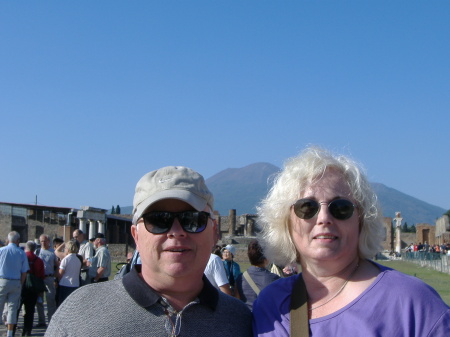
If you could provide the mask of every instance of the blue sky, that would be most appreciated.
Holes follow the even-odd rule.
[[[112,1],[0,1],[0,128],[1,159],[0,202],[34,203],[36,194],[39,204],[79,208],[83,205],[105,208],[131,205],[135,183],[146,172],[167,165],[185,165],[199,171],[207,178],[227,168],[238,168],[257,162],[268,162],[280,167],[285,159],[296,154],[310,143],[353,157],[364,166],[371,181],[381,183],[434,205],[450,210],[450,157],[449,153],[450,97],[450,1]]]

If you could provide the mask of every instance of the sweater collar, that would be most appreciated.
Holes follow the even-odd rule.
[[[161,296],[144,281],[139,275],[141,271],[141,265],[135,265],[131,271],[123,277],[122,281],[125,289],[137,304],[145,308],[152,306],[161,299]],[[211,284],[204,274],[202,278],[203,283],[203,287],[198,296],[199,303],[210,308],[211,310],[215,310],[218,304],[219,294],[217,289],[213,286]]]

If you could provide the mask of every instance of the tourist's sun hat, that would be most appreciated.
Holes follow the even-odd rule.
[[[135,189],[133,204],[133,223],[137,222],[147,208],[154,203],[160,200],[167,199],[177,199],[185,202],[189,204],[198,211],[202,211],[207,205],[213,210],[214,197],[206,185],[203,176],[189,168],[181,166],[168,166],[150,172],[144,175],[138,182]]]
[[[221,252],[225,251],[223,250],[228,250],[234,257],[236,248],[232,245],[228,244],[230,245],[227,245],[223,248],[222,248]]]

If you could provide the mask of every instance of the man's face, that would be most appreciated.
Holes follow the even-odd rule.
[[[40,236],[40,244],[43,249],[48,249],[49,247],[49,239],[44,236]]]
[[[84,234],[80,233],[78,232],[80,231],[75,230],[73,233],[73,239],[78,241],[79,243],[83,242],[84,238]]]
[[[137,248],[140,254],[142,265],[142,274],[145,280],[152,286],[152,280],[156,279],[161,283],[174,279],[189,280],[196,279],[200,282],[214,243],[215,231],[215,227],[211,219],[208,220],[208,224],[205,230],[199,233],[188,233],[183,230],[178,219],[175,219],[171,228],[168,232],[161,234],[152,234],[146,230],[143,220],[139,219],[138,223],[132,226],[131,231],[136,243]],[[192,206],[182,201],[174,199],[164,199],[150,206],[146,211],[164,211],[175,212],[190,211],[194,210]],[[203,211],[211,212],[208,206]]]

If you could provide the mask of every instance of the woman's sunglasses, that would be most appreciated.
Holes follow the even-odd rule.
[[[315,200],[305,198],[307,199],[301,199],[297,201],[293,204],[294,212],[298,218],[305,219],[310,219],[314,217],[320,210],[322,204],[327,205],[330,212],[332,216],[338,220],[345,220],[350,218],[353,214],[355,208],[354,204],[350,201],[346,199],[336,199],[327,204],[326,202],[320,202],[320,203]]]
[[[183,230],[188,233],[199,233],[205,230],[211,213],[201,211],[201,212],[192,211],[178,212],[152,211],[142,215],[145,227],[147,231],[153,234],[160,234],[168,232],[171,228],[176,217],[178,219]]]

